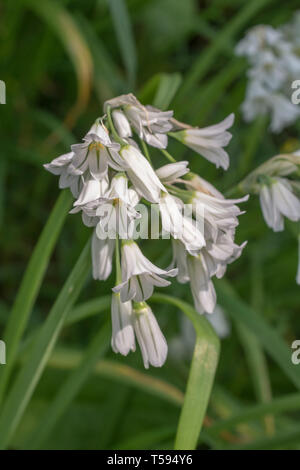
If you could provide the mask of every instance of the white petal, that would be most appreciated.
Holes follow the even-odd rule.
[[[134,311],[133,315],[135,332],[141,351],[145,368],[149,368],[149,364],[155,367],[160,367],[165,363],[167,355],[168,349],[167,343],[165,338],[161,331],[156,319],[148,304],[145,308]]]
[[[282,231],[284,227],[283,226],[283,218],[277,208],[273,199],[271,189],[266,185],[262,185],[260,192],[260,201],[261,207],[265,221],[266,221],[267,225],[275,231]]]
[[[300,234],[298,237],[298,264],[296,280],[297,284],[299,284],[300,286]]]
[[[128,120],[124,113],[120,110],[116,109],[112,111],[112,116],[116,130],[120,137],[125,138],[132,136],[132,133],[130,125]]]
[[[101,241],[97,236],[95,230],[92,239],[92,256],[93,274],[93,278],[97,280],[106,280],[111,273],[112,269],[112,260],[115,244],[115,240],[106,239]]]
[[[277,182],[271,185],[272,190],[272,194],[274,202],[282,214],[291,220],[296,221],[300,220],[300,199],[292,193],[292,188],[287,181],[278,178]]]
[[[163,166],[157,170],[156,169],[156,173],[160,180],[164,183],[169,183],[169,184],[173,182],[177,179],[186,174],[189,172],[189,168],[187,168],[187,166],[189,162],[187,161],[182,161],[178,162],[169,164]]]
[[[126,356],[130,351],[135,351],[135,340],[133,327],[132,320],[132,307],[131,302],[122,303],[119,294],[113,294],[112,297],[111,307],[112,327],[112,338],[111,342],[112,348],[115,353],[120,353]]]
[[[96,200],[101,196],[100,188],[100,184],[98,180],[92,179],[89,180],[83,184],[83,187],[81,192],[77,200],[75,201],[74,206],[82,205]]]
[[[125,162],[128,166],[127,173],[138,193],[139,193],[144,197],[151,202],[158,202],[161,190],[166,191],[150,164],[138,149],[133,146],[129,145],[123,148],[120,152]]]

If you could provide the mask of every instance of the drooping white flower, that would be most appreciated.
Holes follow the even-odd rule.
[[[132,133],[129,121],[123,111],[119,109],[114,109],[112,112],[112,116],[114,124],[115,127],[118,134],[121,138],[127,138],[132,136]]]
[[[236,47],[236,51],[237,55],[242,56],[247,56],[249,59],[256,60],[257,55],[267,47],[273,47],[277,45],[283,38],[281,32],[268,25],[258,25],[249,30],[246,34],[244,38],[240,41]]]
[[[134,303],[133,318],[133,323],[135,332],[141,351],[145,368],[149,369],[149,364],[155,367],[161,367],[165,362],[167,357],[168,347],[165,337],[162,333],[155,317],[150,307],[144,302],[138,304]]]
[[[177,277],[176,278],[178,282],[183,284],[186,283],[190,280],[188,271],[187,262],[187,252],[184,245],[181,241],[173,239],[172,240],[172,251],[173,255],[172,262],[171,266],[172,268],[177,267],[178,271]]]
[[[201,250],[202,258],[204,259],[207,270],[210,277],[216,276],[218,278],[222,278],[226,272],[227,266],[240,257],[243,250],[247,243],[246,241],[239,245],[234,242],[234,230],[229,230],[224,233],[220,231],[216,240],[212,241],[208,241],[206,247]]]
[[[84,142],[79,144],[75,144],[71,146],[74,156],[72,162],[77,171],[83,174],[88,171],[91,176],[95,179],[102,179],[107,173],[109,166],[117,171],[123,171],[126,167],[125,163],[120,157],[119,152],[121,146],[117,143],[112,141],[107,130],[100,121],[96,121],[96,122],[84,138]]]
[[[143,106],[133,94],[126,94],[105,102],[104,106],[105,112],[109,105],[112,109],[121,107],[126,117],[141,139],[145,140],[150,146],[161,148],[166,148],[168,140],[167,133],[172,129],[172,125],[170,121],[173,115],[173,111],[166,111],[164,112],[151,106]]]
[[[152,296],[154,286],[162,287],[170,285],[170,281],[166,280],[161,276],[168,276],[173,277],[177,275],[177,269],[173,269],[168,271],[159,268],[152,263],[144,256],[136,243],[132,241],[125,241],[122,246],[122,258],[121,262],[122,274],[122,282],[112,289],[115,292],[120,292],[122,302],[132,300],[139,302],[146,300]]]
[[[128,180],[125,173],[119,173],[111,180],[111,185],[109,190],[99,203],[96,213],[99,219],[96,231],[98,237],[102,239],[107,237],[114,238],[118,234],[121,239],[128,239],[132,238],[134,229],[134,221],[142,216],[135,210],[135,206],[138,204],[139,198],[135,190],[131,188],[128,188]]]
[[[226,199],[221,195],[215,195],[202,191],[196,191],[192,199],[193,211],[199,218],[204,217],[205,236],[215,240],[218,235],[220,230],[224,232],[234,228],[238,225],[238,221],[237,217],[243,213],[236,204],[247,201],[249,197],[248,195],[238,199]]]
[[[106,280],[110,276],[112,269],[113,256],[115,245],[115,240],[108,238],[104,240],[100,240],[97,236],[95,230],[92,237],[92,247],[91,245],[92,252],[92,256],[93,278],[96,280]]]
[[[171,135],[176,138],[211,162],[215,164],[217,168],[221,167],[227,170],[229,166],[229,156],[223,147],[227,146],[231,139],[232,135],[226,130],[232,126],[234,119],[234,114],[232,113],[220,123],[204,128],[189,128],[176,132],[172,132]]]
[[[159,208],[161,216],[163,230],[166,232],[171,234],[173,238],[181,241],[189,251],[200,250],[205,245],[205,241],[203,233],[194,220],[184,214],[184,206],[181,200],[172,196],[166,192],[162,192],[159,201]]]
[[[77,200],[74,203],[74,207],[79,206],[81,207],[85,205],[93,202],[101,198],[105,197],[107,190],[108,192],[109,183],[107,175],[105,175],[100,179],[96,179],[92,176],[82,177],[82,189]]]
[[[231,325],[223,309],[218,305],[217,304],[214,311],[212,314],[206,315],[206,317],[211,324],[215,331],[218,336],[222,339],[228,337],[230,334],[231,329]]]
[[[160,180],[163,184],[171,184],[175,182],[184,175],[188,173],[190,168],[186,168],[189,162],[187,161],[178,161],[180,162],[172,163],[168,164],[161,167],[157,170],[156,169],[156,173]]]
[[[213,283],[211,280],[209,271],[204,258],[201,253],[196,256],[187,255],[187,263],[190,281],[191,289],[195,307],[200,314],[205,313],[211,313],[214,311],[216,303],[216,294]]]
[[[72,163],[74,156],[74,152],[70,152],[60,156],[56,158],[51,162],[43,165],[45,169],[55,175],[59,175],[59,188],[62,189],[69,187],[74,197],[78,197],[79,192],[81,191],[82,185],[82,181],[79,174],[76,171]]]
[[[246,94],[245,99],[241,106],[243,115],[245,121],[249,122],[256,118],[256,117],[260,115],[264,115],[268,113],[270,108],[270,93],[266,87],[258,80],[252,79],[249,83],[246,90]]]
[[[295,195],[291,183],[286,179],[277,177],[272,179],[269,184],[262,184],[260,191],[260,202],[264,218],[268,226],[275,231],[282,231],[284,228],[284,216],[293,221],[297,221],[300,220],[300,198]]]
[[[133,322],[132,305],[131,301],[127,302],[121,302],[120,298],[120,294],[114,292],[112,295],[111,307],[112,329],[112,335],[111,344],[112,348],[115,353],[120,353],[125,356],[131,351],[135,351],[135,339],[133,326]]]
[[[147,200],[154,203],[158,202],[161,190],[166,190],[150,164],[140,151],[139,149],[132,145],[128,145],[121,148],[120,154],[125,163],[128,167],[126,171],[136,191]]]

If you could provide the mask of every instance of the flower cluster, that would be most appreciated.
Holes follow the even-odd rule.
[[[179,282],[190,282],[195,307],[199,313],[213,313],[217,298],[211,278],[224,276],[227,265],[240,255],[244,245],[238,246],[234,240],[238,217],[242,213],[236,204],[248,199],[228,200],[208,182],[189,171],[187,161],[171,162],[156,170],[152,165],[149,148],[154,147],[172,159],[166,150],[169,137],[177,139],[219,167],[228,168],[230,158],[224,149],[232,135],[226,130],[233,124],[233,114],[220,123],[203,129],[193,128],[174,119],[172,111],[162,111],[151,106],[143,106],[131,93],[107,101],[104,105],[104,115],[95,122],[80,144],[71,145],[71,153],[60,156],[44,167],[49,171],[60,176],[59,188],[70,188],[75,199],[72,213],[81,212],[83,223],[93,228],[92,247],[93,278],[104,281],[111,275],[114,255],[116,264],[116,284],[112,289],[112,347],[114,351],[126,355],[135,349],[136,339],[140,347],[145,367],[160,366],[165,362],[168,350],[166,341],[151,309],[146,302],[152,295],[154,288],[167,286],[171,283],[168,278],[176,276]],[[172,239],[173,257],[172,267],[161,269],[146,258],[135,240],[136,227],[141,218],[140,203],[147,208],[153,204],[158,209],[162,231]],[[190,213],[186,214],[186,206],[190,207]]]
[[[277,133],[297,120],[300,115],[300,108],[291,102],[291,84],[300,77],[300,56],[299,52],[300,36],[300,14],[298,13],[292,22],[277,29],[267,25],[260,25],[252,28],[238,44],[235,51],[237,55],[246,57],[250,65],[248,72],[248,82],[245,101],[242,106],[243,115],[246,121],[252,121],[257,115],[269,114],[271,118],[270,130]]]
[[[274,157],[264,163],[247,176],[241,184],[243,190],[251,192],[259,195],[262,212],[267,225],[276,232],[284,230],[284,217],[294,222],[300,221],[300,183],[299,179],[300,169],[300,151],[288,154],[281,154]],[[300,285],[300,255],[299,258],[298,271],[296,280]]]

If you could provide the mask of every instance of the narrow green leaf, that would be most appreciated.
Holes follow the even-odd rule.
[[[102,101],[117,94],[124,93],[126,90],[126,82],[120,71],[107,48],[105,44],[101,39],[99,35],[89,20],[81,14],[77,14],[77,21],[88,42],[89,47],[93,57],[95,71],[94,86],[96,89],[98,94]]]
[[[252,168],[252,163],[259,146],[261,143],[266,130],[267,124],[269,119],[267,115],[260,115],[249,127],[248,125],[243,144],[243,152],[238,169],[240,178],[245,177]]]
[[[227,449],[238,450],[240,449],[245,450],[267,450],[284,448],[286,447],[290,449],[295,445],[299,445],[300,435],[300,427],[298,426],[290,430],[281,432],[277,434],[272,438],[264,437],[248,443],[244,443],[239,445],[231,446],[227,447]]]
[[[161,76],[157,91],[156,92],[153,103],[154,106],[160,108],[158,109],[166,110],[169,106],[177,91],[182,81],[181,75],[177,73],[172,74],[161,74]]]
[[[19,423],[30,400],[56,342],[59,334],[62,328],[66,317],[77,298],[83,286],[90,271],[91,260],[90,251],[90,242],[88,242],[64,285],[51,310],[30,352],[25,365],[21,369],[4,404],[0,418],[0,448],[5,448],[9,443]]]
[[[89,346],[86,350],[78,367],[74,369],[64,382],[51,404],[47,409],[45,415],[41,417],[40,423],[25,445],[25,448],[34,449],[42,448],[40,447],[45,441],[68,408],[88,378],[96,364],[100,356],[103,356],[107,350],[110,342],[110,326],[107,322],[95,336]]]
[[[196,341],[188,381],[186,392],[177,430],[175,445],[175,450],[190,450],[196,448],[197,443],[202,426],[211,392],[213,382],[219,357],[220,344],[219,340],[210,324],[206,318],[198,314],[192,306],[174,297],[160,294],[155,294],[151,299],[151,301],[171,304],[183,311],[193,323],[196,333]]]
[[[262,316],[260,315],[240,299],[227,281],[223,280],[216,285],[220,305],[224,306],[229,315],[236,321],[244,323],[254,334],[266,350],[283,371],[290,379],[299,390],[300,388],[300,369],[293,365],[291,359],[291,351],[289,347],[277,333],[273,328],[269,326]]]
[[[78,305],[78,306],[74,307],[66,319],[65,324],[67,326],[90,317],[90,316],[97,315],[110,307],[111,301],[111,294],[103,297],[94,299]]]
[[[72,197],[69,191],[62,191],[52,211],[36,245],[24,275],[5,329],[3,339],[5,341],[7,349],[7,363],[5,367],[0,369],[0,402],[3,397],[8,380],[10,376],[21,337],[27,325],[30,314],[40,288],[41,283],[49,262],[49,260],[66,216],[71,206]]]
[[[200,56],[195,62],[186,77],[177,98],[178,98],[178,102],[182,102],[188,93],[189,94],[197,82],[201,80],[205,74],[207,74],[210,69],[215,62],[217,57],[224,47],[239,31],[243,29],[248,22],[263,8],[274,0],[252,0],[251,2],[247,2],[245,5],[223,29],[216,36],[214,40]]]
[[[181,116],[184,112],[189,113],[189,121],[192,121],[195,125],[200,126],[203,124],[218,102],[224,95],[226,88],[230,86],[242,73],[245,69],[245,65],[243,61],[234,60],[223,70],[203,85],[191,100],[187,100],[187,104],[180,106],[180,114]],[[197,103],[197,106],[193,107],[190,103]]]
[[[136,76],[137,61],[135,44],[130,19],[127,8],[125,0],[108,0],[108,3],[111,13],[116,35],[118,40],[120,50],[123,58],[124,64],[127,70],[129,88],[134,88]]]
[[[300,393],[296,393],[281,397],[273,400],[267,403],[255,405],[255,406],[243,408],[242,410],[233,414],[230,418],[218,421],[210,427],[208,432],[215,435],[216,434],[223,430],[228,430],[233,428],[238,425],[238,424],[256,420],[270,413],[277,414],[291,411],[298,410],[300,406]]]
[[[61,41],[69,57],[72,62],[77,76],[78,86],[77,99],[68,115],[69,121],[73,123],[86,105],[89,98],[93,72],[93,63],[89,48],[81,32],[69,11],[59,2],[55,0],[43,0],[43,2],[38,2],[35,0],[24,0],[24,4],[30,8],[45,21],[45,22],[54,32]]]
[[[105,377],[129,386],[132,386],[151,394],[176,405],[180,407],[183,403],[184,396],[181,390],[167,382],[143,372],[137,370],[125,364],[122,364],[116,361],[106,360],[99,360],[95,366],[93,374]],[[48,362],[47,366],[56,369],[69,370],[78,366],[82,358],[82,353],[79,351],[60,348],[54,352]]]

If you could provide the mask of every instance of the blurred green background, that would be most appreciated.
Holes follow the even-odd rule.
[[[299,124],[275,136],[268,132],[266,119],[262,118],[249,125],[243,122],[239,110],[244,97],[246,82],[246,62],[234,56],[234,46],[248,28],[261,23],[277,26],[290,20],[299,5],[297,0],[283,3],[275,0],[84,0],[61,1],[49,0],[2,0],[0,4],[0,78],[6,82],[6,105],[0,105],[1,121],[0,170],[1,278],[0,339],[29,258],[59,193],[56,177],[43,170],[42,164],[67,151],[71,144],[79,141],[102,111],[103,102],[108,98],[132,91],[146,104],[160,101],[157,89],[165,96],[171,85],[177,90],[169,106],[177,118],[199,126],[214,124],[233,112],[237,113],[229,150],[232,165],[226,174],[191,151],[172,142],[171,151],[177,159],[188,159],[193,170],[225,192],[257,165],[298,141]],[[257,198],[253,197],[244,207],[248,212],[240,218],[236,241],[249,241],[240,260],[229,266],[226,278],[233,287],[234,314],[219,297],[232,325],[231,334],[222,341],[220,361],[199,448],[300,448],[299,396],[300,368],[289,363],[291,341],[300,337],[299,287],[295,282],[297,262],[297,243],[293,226],[278,234],[271,232],[264,223]],[[42,448],[69,449],[137,449],[172,448],[190,361],[188,354],[170,354],[164,368],[144,371],[139,351],[124,358],[113,354],[109,347],[104,359],[83,383],[74,400],[64,404],[52,430],[41,444]],[[11,448],[27,448],[46,416],[51,404],[78,363],[95,333],[110,316],[109,307],[98,313],[95,305],[89,318],[64,328],[50,361],[10,444]],[[76,214],[67,217],[53,254],[24,338],[42,324],[91,232]],[[180,334],[181,313],[173,307],[153,303],[153,309],[169,343]],[[164,267],[172,260],[168,242],[142,242],[142,250],[154,262]],[[80,295],[78,305],[109,295],[114,276],[105,282],[88,281]],[[191,302],[190,288],[174,283],[163,292]],[[264,418],[256,406],[260,403],[273,399],[272,414]],[[212,428],[231,416],[241,416],[237,424]],[[238,311],[241,305],[247,309],[248,321],[239,320]],[[157,167],[164,161],[154,152],[154,162]],[[262,347],[256,350],[251,328]],[[252,418],[243,416],[249,409],[255,412]],[[282,410],[277,402],[284,397],[286,403]]]

